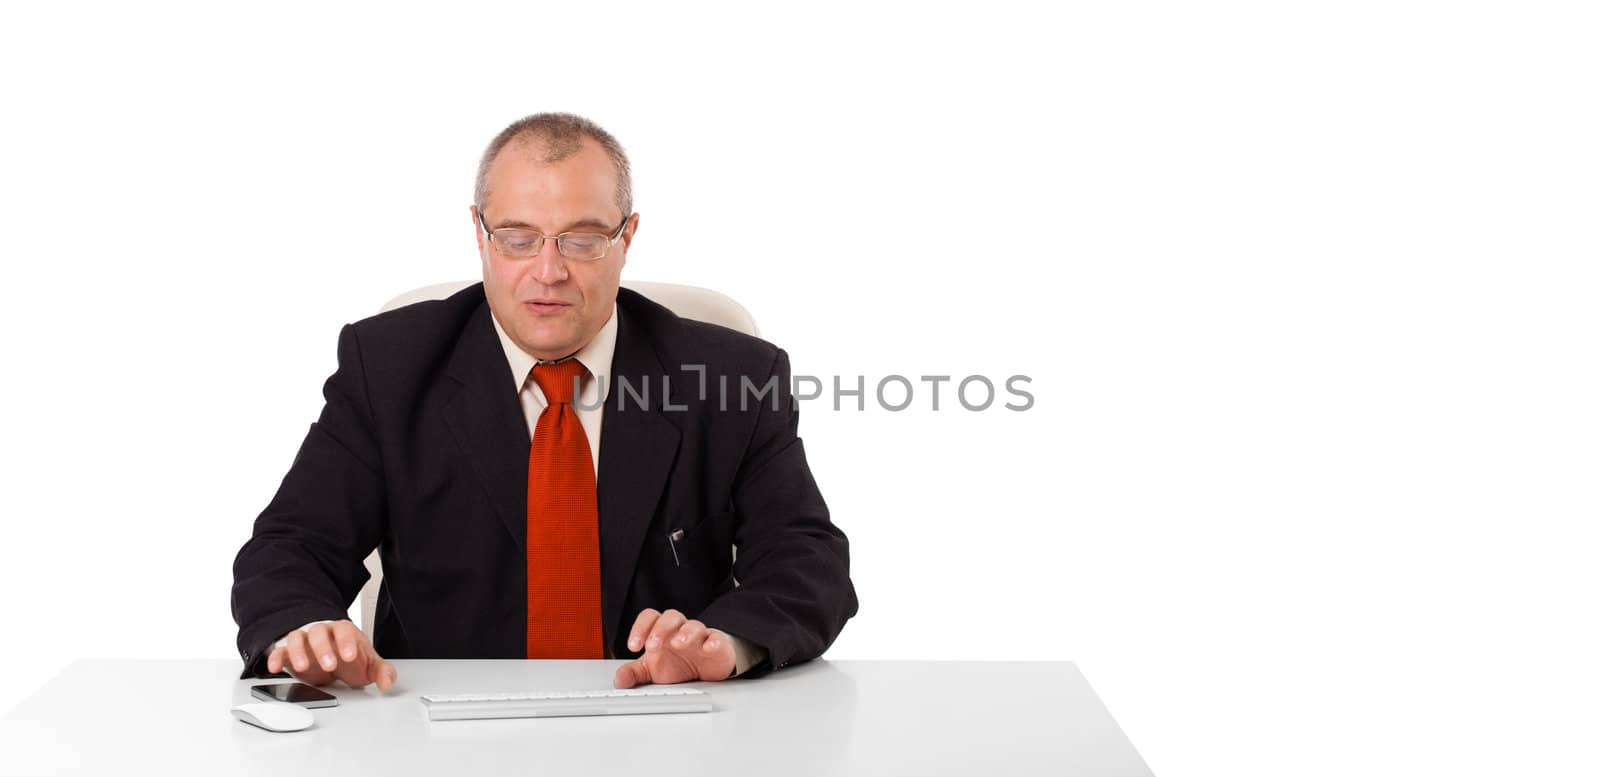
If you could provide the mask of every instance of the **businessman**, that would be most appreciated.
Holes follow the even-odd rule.
[[[596,124],[569,114],[536,114],[510,125],[489,144],[480,163],[471,214],[484,280],[446,299],[417,303],[345,326],[339,337],[337,369],[324,386],[325,403],[282,483],[235,559],[232,601],[245,677],[287,671],[304,681],[390,688],[398,679],[391,658],[630,658],[614,675],[616,687],[757,676],[822,654],[857,610],[845,535],[833,525],[800,445],[787,353],[764,340],[681,317],[618,284],[641,218],[633,211],[629,162],[618,141]],[[361,560],[377,548],[384,568],[371,642],[344,614],[369,576]]]

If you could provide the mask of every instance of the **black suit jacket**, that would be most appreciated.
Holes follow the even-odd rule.
[[[232,605],[246,677],[262,675],[271,642],[311,620],[341,619],[369,576],[361,561],[377,547],[384,569],[372,638],[385,658],[525,658],[528,428],[480,283],[443,300],[418,303],[345,326],[338,341],[338,369],[324,384],[325,403],[275,496],[235,559]],[[766,649],[769,659],[741,676],[752,677],[822,654],[857,610],[845,535],[832,523],[802,450],[786,352],[765,341],[711,324],[684,319],[633,291],[620,289],[612,387],[604,408],[597,482],[604,632],[608,658],[629,658],[627,631],[642,608],[675,609]],[[684,531],[675,548],[669,533]]]

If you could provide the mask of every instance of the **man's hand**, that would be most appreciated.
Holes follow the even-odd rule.
[[[337,679],[356,689],[375,682],[381,691],[390,690],[397,678],[397,670],[378,655],[365,634],[347,620],[328,623],[316,623],[291,632],[287,635],[284,646],[272,650],[267,661],[267,671],[274,673],[287,669],[297,679],[312,685],[326,685]]]
[[[714,681],[726,679],[733,673],[736,665],[735,651],[731,640],[725,632],[709,628],[701,621],[687,619],[683,613],[671,608],[663,613],[647,608],[640,613],[632,629],[627,643],[630,650],[644,650],[644,655],[620,667],[614,678],[615,688],[626,688],[652,683],[665,684],[695,681]]]

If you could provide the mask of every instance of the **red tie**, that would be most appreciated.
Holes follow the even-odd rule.
[[[537,419],[529,456],[527,511],[527,658],[604,659],[601,609],[598,516],[595,475],[589,444],[572,402],[576,381],[588,372],[576,358],[564,362],[536,365],[531,374],[549,402]]]

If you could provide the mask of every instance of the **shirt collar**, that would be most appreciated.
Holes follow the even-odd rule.
[[[611,383],[610,373],[614,356],[620,310],[614,301],[611,314],[597,334],[576,353],[575,358],[583,364],[590,374],[583,382],[600,379],[600,385],[608,390]],[[509,365],[514,384],[514,390],[520,392],[527,382],[533,367],[538,360],[521,349],[509,336],[491,310],[491,319]]]

